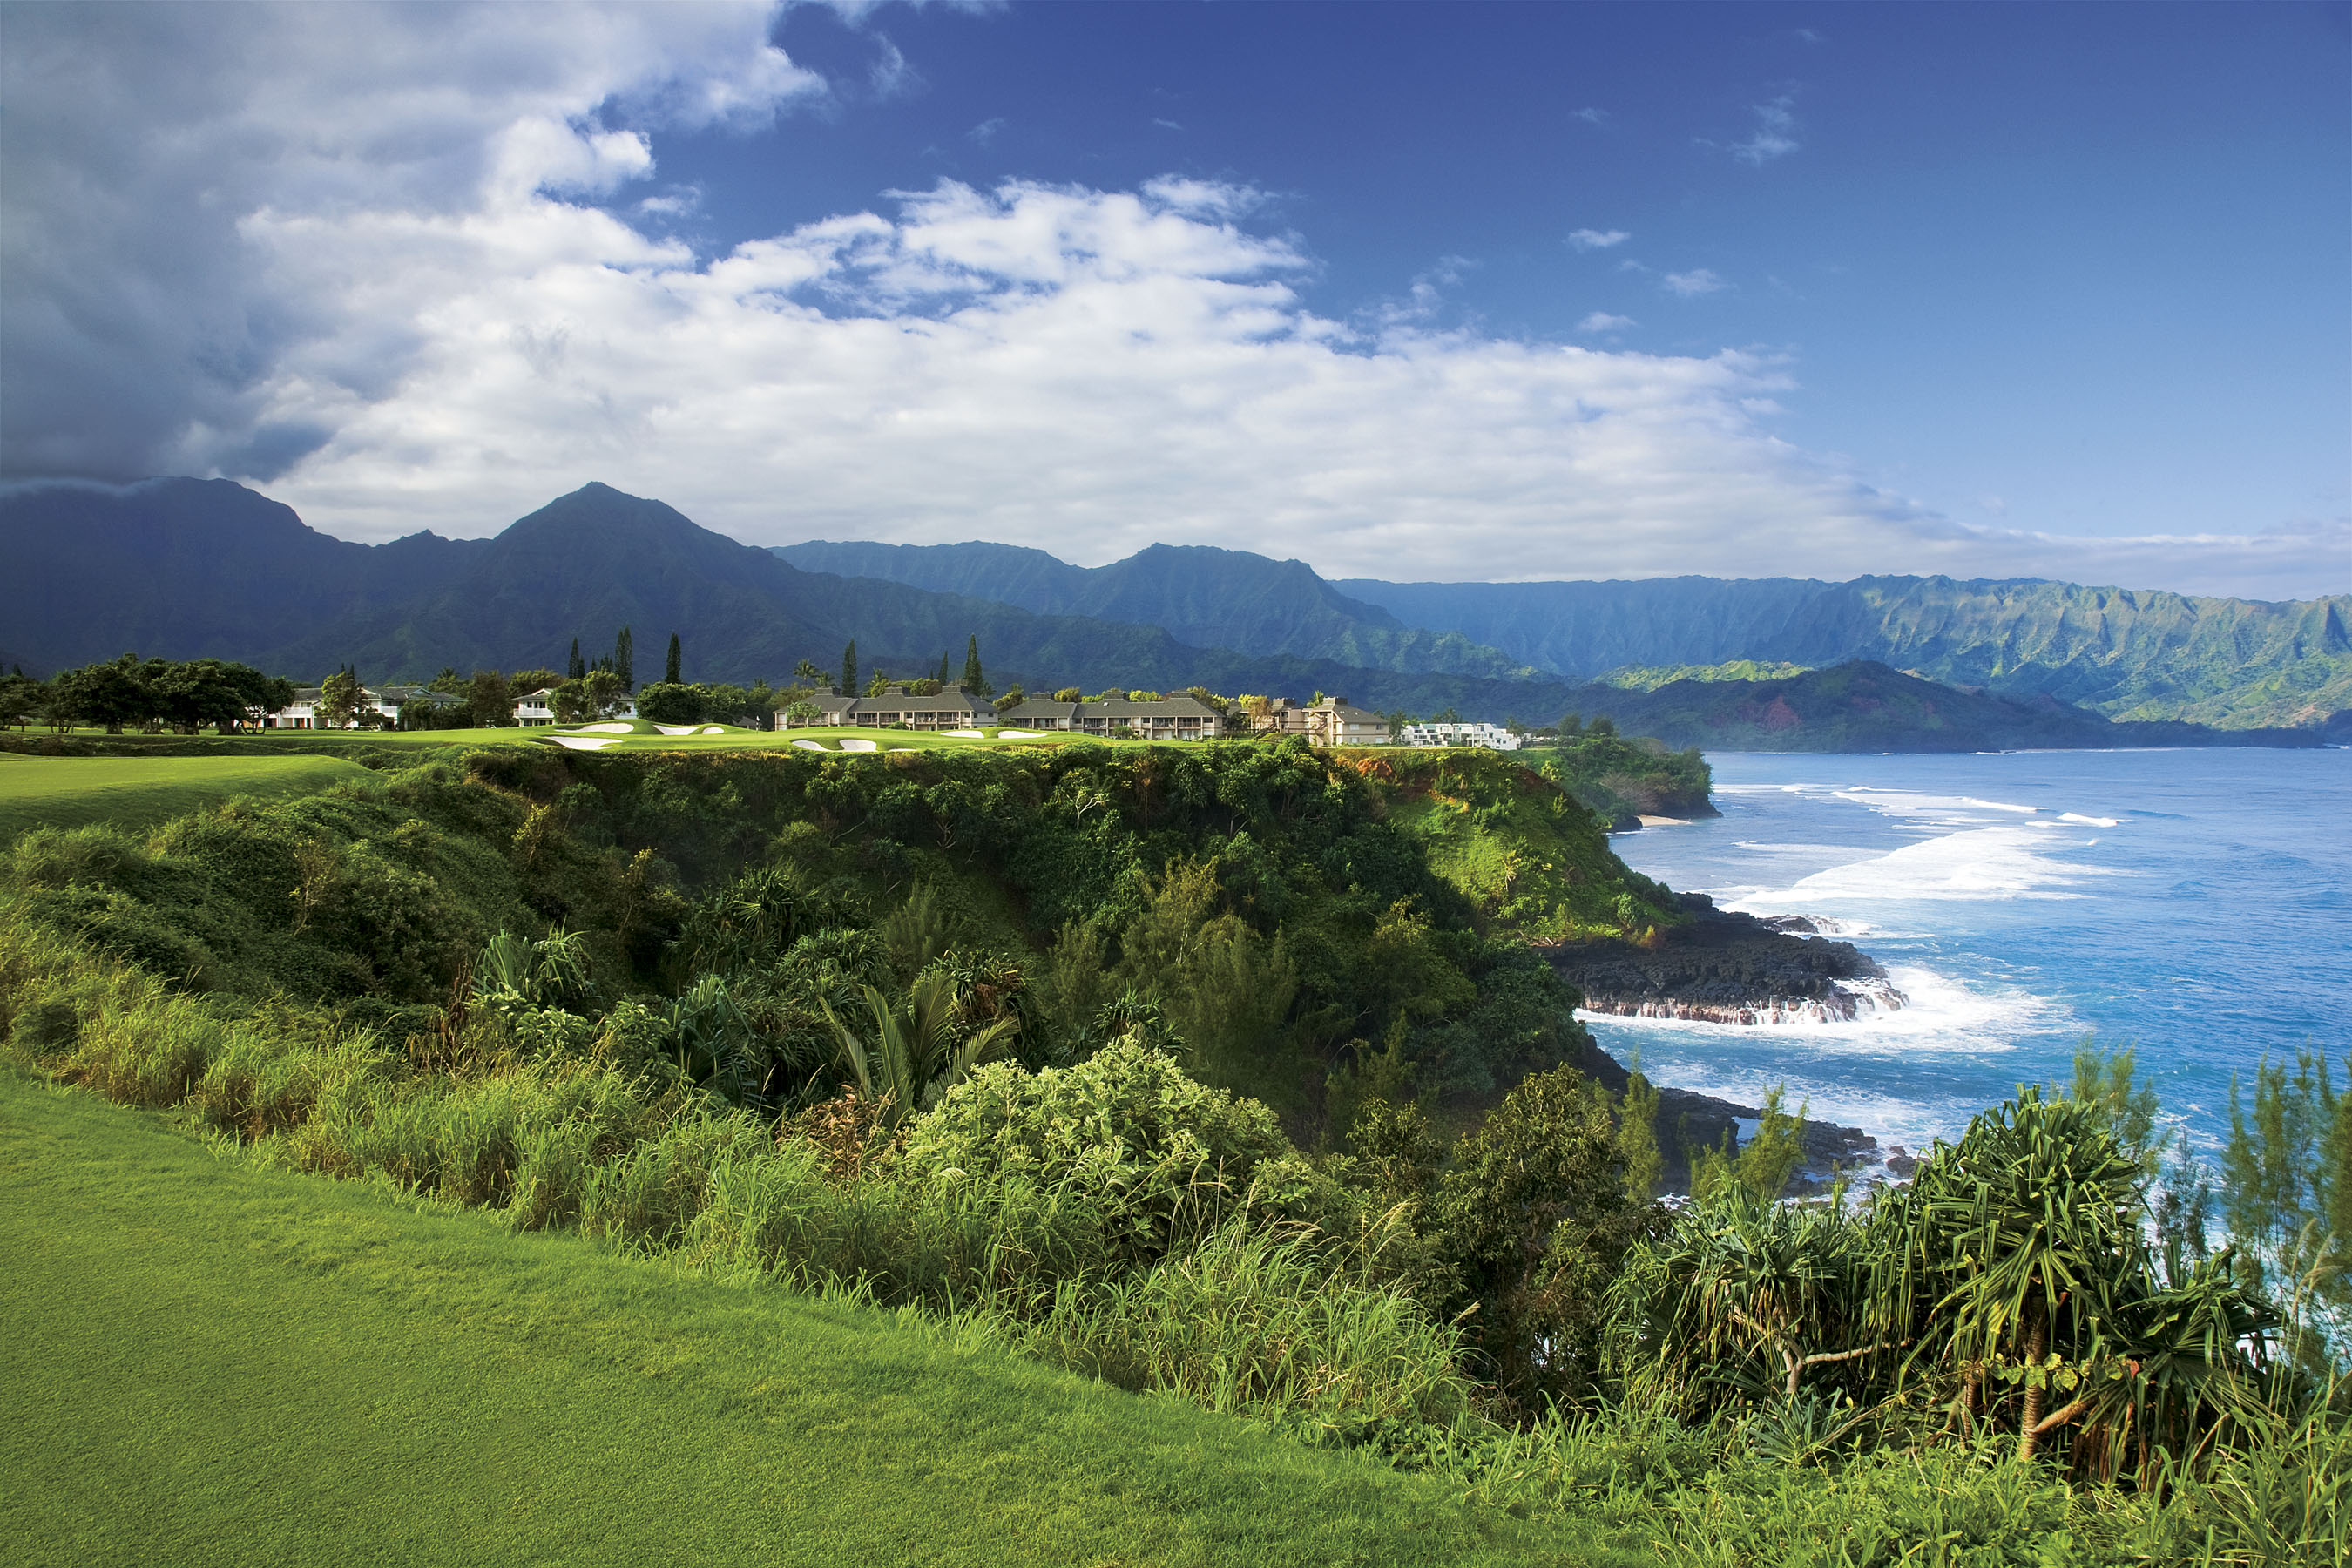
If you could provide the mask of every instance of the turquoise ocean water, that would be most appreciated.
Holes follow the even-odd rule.
[[[1587,1016],[1597,1039],[1622,1060],[1637,1054],[1654,1080],[1750,1101],[1780,1082],[1823,1117],[1916,1149],[2028,1081],[2063,1080],[2082,1038],[2136,1047],[2171,1114],[2203,1145],[2225,1133],[2231,1074],[2309,1046],[2340,1061],[2352,1047],[2352,750],[2211,750],[2000,753],[1950,756],[1710,754],[1722,818],[1622,835],[1612,843],[1627,864],[1679,889],[1704,891],[1735,910],[1821,917],[1885,966],[1911,1005],[1852,1022],[1744,1026]]]

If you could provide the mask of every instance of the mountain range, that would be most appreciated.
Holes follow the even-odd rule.
[[[674,630],[685,639],[688,679],[779,681],[803,657],[830,673],[855,637],[866,672],[927,674],[976,636],[997,685],[1181,688],[1294,696],[1336,691],[1369,708],[1544,722],[1572,710],[1687,743],[1721,745],[1733,731],[1787,750],[1886,745],[2086,745],[2219,740],[2189,724],[2109,728],[2096,710],[2155,721],[2192,710],[2241,730],[2284,718],[2307,727],[2301,736],[2236,736],[2258,743],[2315,739],[2309,727],[2352,704],[2352,600],[2273,605],[2031,583],[1958,583],[1937,578],[1444,584],[1325,581],[1305,563],[1223,550],[1157,546],[1102,568],[1076,567],[1039,551],[987,543],[924,547],[815,542],[762,551],[699,527],[667,505],[591,483],[480,541],[422,533],[371,547],[317,533],[284,505],[226,480],[162,479],[123,489],[56,483],[0,491],[0,556],[12,565],[0,657],[42,671],[121,654],[234,658],[302,679],[351,662],[370,680],[427,678],[441,668],[562,667],[573,637],[592,658],[626,624],[648,653]],[[1711,679],[1593,680],[1625,666],[1717,666]]]
[[[1162,626],[1185,643],[1399,670],[1589,682],[1627,667],[1714,666],[1738,659],[1819,668],[1860,659],[1882,662],[1938,681],[2024,697],[2050,696],[2115,719],[2191,721],[2227,727],[2318,724],[2352,705],[2352,595],[2273,603],[2032,581],[1875,575],[1841,584],[1792,578],[1440,584],[1320,578],[1307,565],[1222,550],[1157,546],[1101,568],[1073,567],[1041,551],[986,543],[923,546],[817,542],[774,549],[803,567],[938,590],[952,588],[1045,613],[1085,614]]]

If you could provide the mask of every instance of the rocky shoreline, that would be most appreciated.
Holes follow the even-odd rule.
[[[1797,1022],[1850,1022],[1874,1012],[1894,1012],[1908,1003],[1878,963],[1853,945],[1822,934],[1821,923],[1801,916],[1763,918],[1717,909],[1706,894],[1681,894],[1678,899],[1692,919],[1645,944],[1612,941],[1538,946],[1550,963],[1580,994],[1588,1013],[1754,1026]],[[1658,1131],[1668,1192],[1687,1192],[1691,1150],[1719,1146],[1738,1122],[1760,1120],[1762,1109],[1661,1085]],[[1792,1190],[1800,1194],[1824,1190],[1840,1168],[1885,1163],[1877,1140],[1860,1128],[1808,1121],[1801,1135],[1806,1162]],[[1621,1094],[1629,1076],[1624,1067],[1594,1046],[1581,1065],[1587,1073]]]
[[[1680,894],[1689,922],[1663,931],[1648,944],[1612,941],[1539,945],[1538,950],[1583,998],[1582,1005],[1591,1013],[1744,1025],[1854,1020],[1868,1014],[1898,1010],[1908,1003],[1880,965],[1850,943],[1816,934],[1819,924],[1801,916],[1765,918],[1717,909],[1706,894]]]

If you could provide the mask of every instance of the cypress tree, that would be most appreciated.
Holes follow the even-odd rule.
[[[950,681],[950,652],[943,650],[936,679],[943,687]]]
[[[682,684],[682,650],[678,635],[673,631],[669,638],[666,664],[665,681],[671,684]]]
[[[843,655],[842,673],[840,693],[846,698],[857,696],[857,655],[854,638],[847,643]]]
[[[584,677],[586,669],[576,636],[572,640],[566,673],[569,679],[577,680]]]
[[[614,658],[614,669],[620,679],[625,691],[635,692],[633,636],[630,626],[625,625],[618,633]]]

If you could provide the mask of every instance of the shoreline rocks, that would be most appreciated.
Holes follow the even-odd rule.
[[[1583,997],[1583,1007],[1595,1014],[1746,1025],[1850,1021],[1871,1014],[1898,1010],[1909,1001],[1876,963],[1849,942],[1816,934],[1822,923],[1801,916],[1759,917],[1717,909],[1706,894],[1677,895],[1691,921],[1660,931],[1648,946],[1619,941],[1538,945],[1538,951]]]

